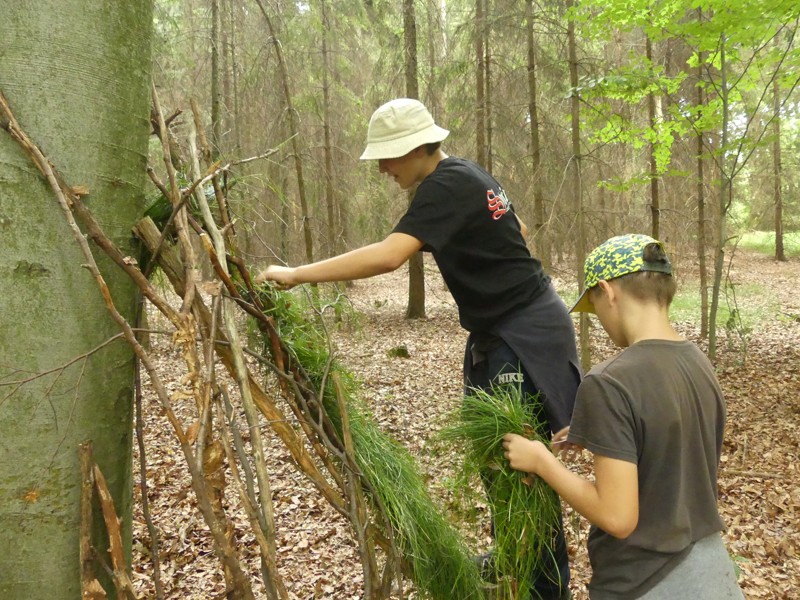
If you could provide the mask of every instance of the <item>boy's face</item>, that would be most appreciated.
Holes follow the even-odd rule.
[[[379,159],[378,164],[380,173],[384,173],[392,177],[404,191],[425,177],[422,176],[423,158],[425,155],[425,149],[420,147],[401,157],[385,159]]]

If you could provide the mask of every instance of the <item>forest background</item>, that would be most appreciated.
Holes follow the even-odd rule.
[[[359,161],[369,114],[392,97],[418,96],[451,134],[445,148],[451,154],[475,159],[500,179],[521,218],[531,226],[530,246],[548,269],[568,268],[577,280],[584,253],[610,235],[624,230],[648,232],[672,245],[677,264],[698,265],[701,326],[714,356],[720,292],[724,293],[725,250],[735,246],[738,234],[752,230],[775,232],[775,257],[785,259],[784,234],[794,235],[798,226],[798,105],[793,93],[798,82],[797,9],[791,2],[751,3],[610,2],[552,3],[429,0],[412,2],[160,2],[156,4],[155,77],[167,108],[178,109],[193,97],[205,110],[214,147],[229,161],[281,147],[279,155],[237,170],[231,195],[248,259],[257,264],[310,262],[384,237],[408,204],[403,194],[384,181],[372,163]],[[424,291],[412,262],[410,316],[424,314]]]
[[[391,97],[418,96],[450,132],[445,151],[479,161],[501,181],[530,232],[529,243],[569,302],[580,290],[580,266],[586,251],[609,236],[629,230],[650,233],[668,244],[683,287],[691,289],[685,333],[703,346],[737,390],[746,374],[765,385],[752,389],[739,415],[753,430],[735,427],[729,453],[737,467],[723,487],[744,515],[747,501],[766,506],[766,515],[735,526],[750,597],[792,597],[797,587],[796,550],[785,524],[795,523],[797,474],[784,472],[781,457],[797,453],[796,302],[780,294],[764,331],[748,319],[747,297],[736,275],[749,268],[785,284],[798,256],[800,124],[796,89],[800,74],[796,37],[800,8],[793,2],[585,2],[543,3],[494,0],[315,1],[161,0],[135,3],[137,34],[152,40],[153,114],[148,163],[155,182],[168,180],[171,166],[162,160],[168,136],[173,165],[185,190],[195,175],[188,170],[198,129],[207,135],[217,181],[222,186],[239,254],[254,270],[273,262],[293,264],[316,260],[384,237],[405,209],[409,198],[378,173],[375,164],[359,161],[371,112]],[[451,403],[456,395],[459,342],[451,305],[432,265],[419,257],[376,293],[370,286],[345,291],[355,309],[338,342],[378,398],[433,398],[448,389]],[[206,597],[208,587],[231,586],[230,577],[203,579],[211,551],[192,505],[185,477],[172,470],[176,452],[169,442],[153,440],[146,470],[157,486],[149,491],[164,517],[173,507],[175,530],[161,520],[169,597]],[[298,557],[333,539],[348,563],[357,561],[351,537],[313,500],[309,509],[295,474],[277,484],[276,506],[308,515],[313,536],[295,528],[278,539],[278,552],[292,557],[280,566],[296,597],[357,597],[360,578],[336,563],[320,573]],[[418,364],[377,373],[361,359],[385,354],[359,335],[395,338],[436,347],[452,375],[438,391],[416,387]],[[397,415],[401,402],[383,422],[423,461],[433,442],[414,425],[425,420],[425,406]],[[165,595],[154,586],[144,517],[138,513],[134,527],[135,587],[144,594]],[[784,416],[773,452],[753,440],[765,436],[763,391],[776,393]],[[584,366],[608,353],[587,319],[581,318],[577,327]],[[3,501],[5,523],[17,519],[16,503],[35,506],[43,493],[14,483],[12,501]],[[423,320],[401,321],[403,330],[371,325],[371,315],[386,307]],[[3,372],[3,411],[19,405],[5,401],[27,384],[16,367]],[[763,263],[741,254],[753,239],[764,240],[775,262]],[[148,51],[128,56],[132,70],[149,71]],[[487,543],[485,510],[475,518],[477,546]],[[3,423],[5,440],[24,415]],[[158,355],[162,366],[177,352],[171,345]],[[67,366],[55,370],[70,396]],[[56,455],[70,446],[56,431]],[[342,288],[322,289],[340,304]],[[148,194],[147,203],[159,202],[164,187]],[[758,380],[747,364],[776,379]],[[158,113],[165,117],[170,136],[159,130]],[[128,218],[117,213],[116,225],[125,231]],[[755,467],[747,462],[757,453],[766,459]],[[41,419],[41,397],[30,409]],[[25,263],[26,274],[37,276],[36,265]],[[251,538],[243,551],[255,561]],[[442,328],[426,332],[430,320]],[[443,333],[451,343],[436,346]],[[12,457],[10,440],[3,456]]]

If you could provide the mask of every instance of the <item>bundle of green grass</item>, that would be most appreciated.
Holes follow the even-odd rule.
[[[367,410],[357,399],[357,385],[353,376],[330,356],[329,346],[320,324],[308,318],[302,309],[303,299],[294,294],[279,293],[264,288],[262,305],[271,307],[269,311],[276,323],[280,337],[317,391],[323,387],[323,405],[334,427],[341,436],[341,419],[331,374],[337,373],[345,397],[356,462],[372,495],[372,503],[382,511],[391,528],[392,538],[402,556],[407,572],[417,588],[423,595],[436,600],[479,600],[484,598],[484,584],[479,571],[459,533],[448,521],[430,496],[414,459],[407,450],[380,429]]]
[[[529,477],[511,468],[504,456],[502,440],[505,433],[514,433],[548,443],[544,436],[545,429],[530,399],[523,399],[518,386],[504,385],[490,390],[472,390],[454,420],[455,424],[442,432],[442,438],[460,445],[464,458],[461,485],[468,485],[478,477],[483,478],[494,522],[495,545],[489,567],[494,572],[483,575],[497,581],[499,597],[506,599],[529,598],[532,574],[549,555],[561,511],[559,497],[542,479]]]

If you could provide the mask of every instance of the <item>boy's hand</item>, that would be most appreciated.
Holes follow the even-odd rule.
[[[513,433],[507,433],[503,439],[504,455],[513,469],[536,475],[537,469],[542,459],[542,453],[550,454],[549,449],[545,445],[538,441],[534,441]]]
[[[257,275],[255,279],[255,284],[261,284],[267,281],[273,281],[280,289],[290,289],[298,284],[295,277],[295,269],[291,267],[272,265]]]

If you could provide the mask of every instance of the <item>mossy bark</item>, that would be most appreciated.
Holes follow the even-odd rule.
[[[51,191],[22,149],[4,132],[0,131],[0,382],[0,540],[0,597],[55,600],[80,598],[79,538],[80,492],[79,442],[92,439],[95,458],[108,479],[129,547],[131,496],[131,435],[133,354],[122,339],[91,352],[119,332],[106,310],[94,279],[82,266],[83,258]],[[45,0],[37,3],[3,1],[0,22],[0,86],[21,126],[72,185],[85,187],[89,193],[84,199],[115,243],[133,253],[130,229],[143,207],[149,120],[149,90],[153,0],[83,2],[79,0]],[[98,261],[120,311],[133,322],[137,299],[136,290],[121,271],[98,255]],[[95,542],[104,554],[98,510]]]

